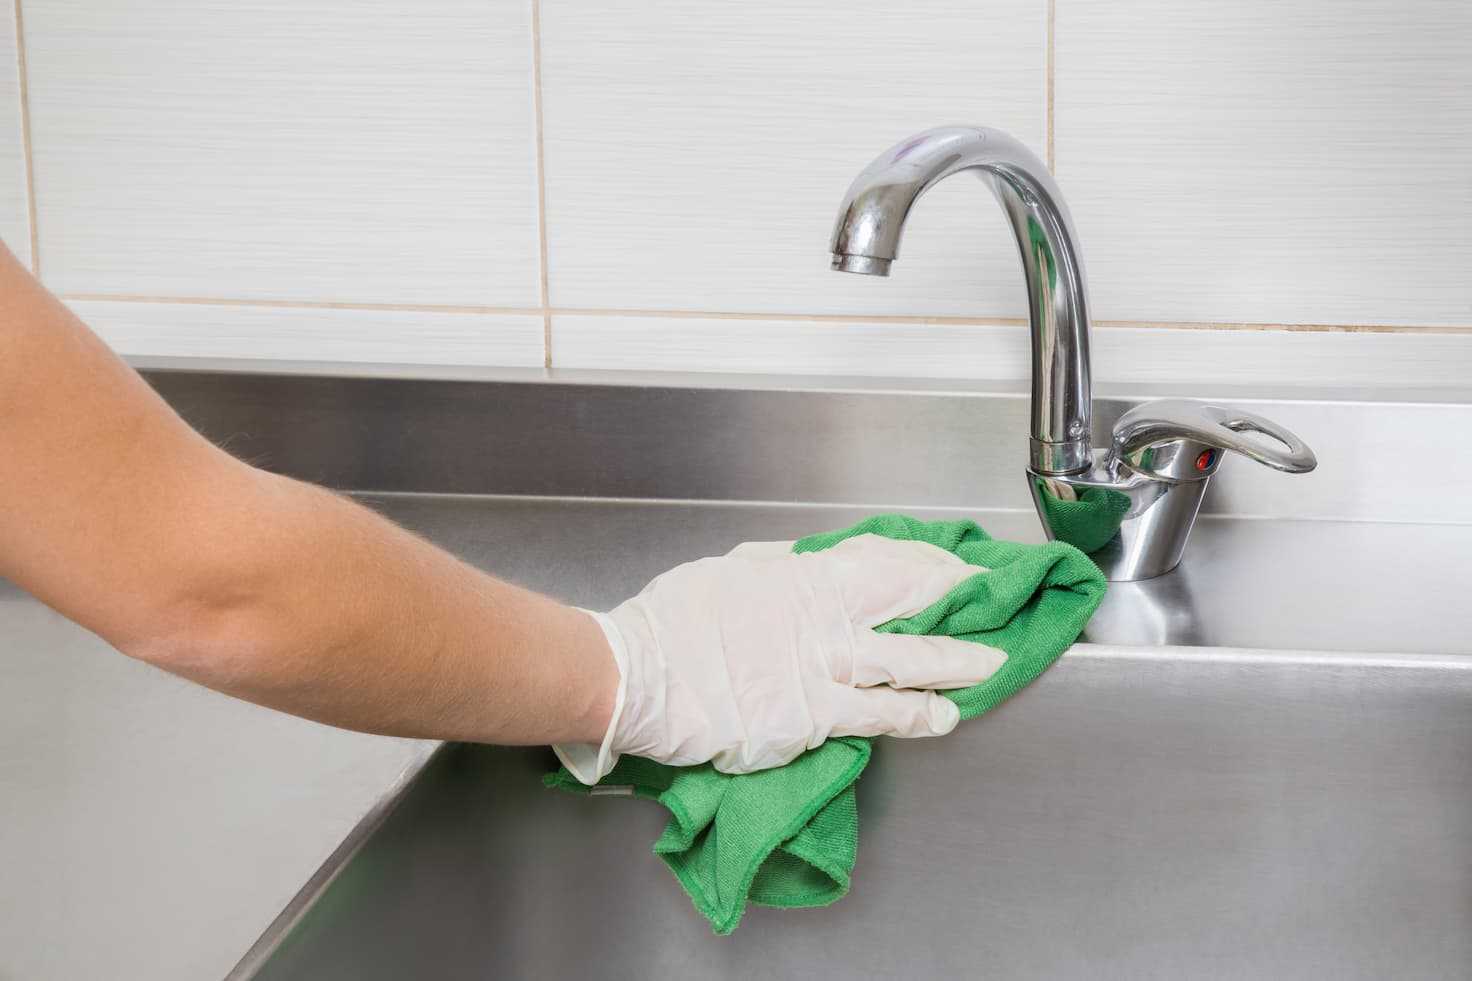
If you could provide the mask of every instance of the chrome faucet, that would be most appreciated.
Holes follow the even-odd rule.
[[[1027,473],[1034,502],[1048,536],[1079,546],[1114,580],[1146,579],[1169,571],[1179,563],[1209,479],[1219,466],[1222,450],[1234,450],[1277,470],[1303,474],[1317,466],[1313,453],[1296,435],[1259,416],[1211,404],[1184,400],[1151,401],[1131,409],[1116,424],[1108,448],[1092,447],[1088,303],[1078,239],[1061,193],[1045,165],[1020,142],[999,130],[977,127],[942,127],[916,135],[884,152],[859,174],[844,197],[832,239],[832,269],[886,277],[897,255],[904,224],[915,201],[936,182],[960,171],[976,172],[1001,204],[1018,243],[1028,294],[1032,354],[1031,427]]]

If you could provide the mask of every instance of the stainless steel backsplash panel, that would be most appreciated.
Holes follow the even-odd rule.
[[[797,379],[780,386],[767,379],[723,388],[687,375],[650,376],[646,385],[537,378],[472,380],[250,374],[154,368],[145,376],[191,423],[239,456],[278,471],[342,489],[412,492],[792,501],[863,505],[1032,509],[1023,478],[1028,433],[1026,392],[1004,384],[988,390],[902,388],[876,380],[837,386],[831,380]],[[1472,476],[1472,460],[1447,452],[1472,425],[1472,404],[1362,401],[1277,397],[1248,403],[1305,437],[1318,454],[1320,468],[1310,475],[1289,477],[1233,459],[1224,464],[1208,494],[1203,513],[1294,518],[1467,523],[1459,499],[1424,485],[1425,463],[1434,462],[1438,480],[1456,487]],[[1103,396],[1095,401],[1096,443],[1135,399]]]

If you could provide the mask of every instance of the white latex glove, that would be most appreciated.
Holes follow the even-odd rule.
[[[949,733],[960,719],[955,704],[927,689],[964,688],[989,678],[1007,660],[1003,651],[954,638],[879,634],[872,627],[921,612],[962,580],[985,571],[936,546],[869,534],[850,538],[823,552],[792,554],[790,542],[748,543],[723,556],[690,562],[657,577],[641,593],[606,614],[592,614],[603,628],[621,675],[613,716],[602,743],[554,746],[563,764],[584,784],[597,783],[625,752],[676,766],[712,761],[719,771],[741,773],[782,765],[833,735],[918,737]]]

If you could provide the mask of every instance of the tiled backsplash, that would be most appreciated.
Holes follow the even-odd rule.
[[[1397,387],[1466,385],[1472,343],[1472,6],[1450,0],[1348,0],[1334,5],[1192,0],[916,0],[912,3],[679,0],[374,0],[192,0],[14,0],[20,33],[0,31],[0,236],[124,353],[429,363],[1011,378],[1026,372],[1025,298],[1014,246],[998,208],[976,181],[943,183],[918,208],[892,279],[840,276],[827,270],[827,239],[842,190],[870,157],[901,137],[936,124],[973,121],[1007,129],[1050,160],[1072,206],[1089,266],[1098,379],[1121,382],[1194,380]]]

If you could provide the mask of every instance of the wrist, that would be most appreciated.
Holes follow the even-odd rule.
[[[622,677],[617,659],[605,630],[594,613],[577,608],[570,608],[573,641],[577,652],[575,681],[573,688],[576,694],[571,723],[571,740],[598,745],[609,729],[618,699]]]
[[[583,736],[575,741],[554,744],[552,748],[565,767],[581,782],[588,785],[595,784],[612,769],[619,756],[612,746],[625,704],[628,685],[628,657],[618,628],[607,615],[575,610],[583,622],[577,633],[582,639],[578,649],[586,655],[582,660],[587,668],[577,673],[584,683],[585,696],[580,728]]]

